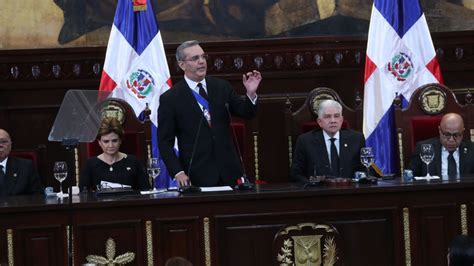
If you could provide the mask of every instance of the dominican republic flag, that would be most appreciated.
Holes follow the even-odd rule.
[[[112,91],[110,97],[120,98],[129,103],[138,117],[148,104],[151,111],[152,133],[153,157],[159,157],[159,152],[157,146],[157,113],[160,95],[171,87],[170,75],[160,32],[150,0],[118,0],[117,7],[109,39],[99,90],[104,91]],[[168,187],[170,180],[169,176],[161,159],[161,174],[157,178],[156,187]]]
[[[373,5],[369,30],[365,65],[364,110],[363,129],[367,145],[373,149],[377,165],[385,174],[397,172],[394,115],[392,103],[397,93],[403,97],[405,104],[409,101],[414,91],[419,87],[428,83],[442,83],[441,73],[425,17],[418,0],[375,0]]]

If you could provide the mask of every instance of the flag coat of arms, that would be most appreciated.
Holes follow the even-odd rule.
[[[365,68],[364,103],[364,110],[363,129],[367,145],[373,149],[377,164],[385,174],[397,172],[396,163],[394,111],[392,105],[393,101],[398,93],[407,104],[416,89],[425,84],[442,82],[441,73],[427,23],[418,0],[374,0],[369,29]]]
[[[157,113],[160,95],[171,87],[171,80],[163,43],[157,21],[150,0],[118,0],[117,7],[109,39],[99,90],[106,91],[111,91],[110,97],[124,99],[132,108],[138,117],[148,104],[151,111],[150,119],[154,125],[152,131],[153,156],[158,157],[156,129],[157,123]],[[160,187],[167,186],[167,180],[161,180],[162,184],[156,185]],[[161,175],[168,175],[162,164],[162,173],[157,180],[161,179]]]

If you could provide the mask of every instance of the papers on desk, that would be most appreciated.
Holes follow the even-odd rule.
[[[101,181],[100,186],[102,188],[131,188],[131,186],[129,185],[124,185],[119,183],[115,183],[106,181]]]
[[[165,189],[156,189],[158,190],[154,190],[140,191],[141,196],[142,195],[145,195],[154,194],[167,192],[167,190]]]
[[[424,180],[428,181],[433,180],[438,180],[441,178],[438,176],[431,176],[427,178],[426,176],[415,176],[414,179],[417,180]]]
[[[212,187],[201,187],[201,192],[211,192],[228,191],[232,191],[233,189],[229,186],[216,186]]]

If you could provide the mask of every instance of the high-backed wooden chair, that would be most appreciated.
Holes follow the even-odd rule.
[[[465,123],[465,137],[469,137],[472,122],[474,122],[470,117],[472,110],[472,104],[461,105],[452,91],[446,86],[439,84],[427,84],[419,88],[414,92],[410,101],[405,109],[402,109],[402,101],[400,97],[396,97],[394,102],[395,108],[395,123],[397,132],[398,154],[401,172],[406,167],[415,148],[416,142],[440,135],[439,134],[438,127],[442,117],[444,114],[452,112],[460,114],[463,118]],[[466,97],[466,102],[470,99]]]
[[[39,145],[38,148],[34,149],[15,149],[11,150],[10,155],[10,156],[32,160],[43,182],[43,184],[46,184],[46,178],[47,176],[45,170],[46,146],[44,145]]]
[[[274,238],[273,247],[274,260],[276,265],[294,265],[298,266],[307,265],[344,265],[343,257],[343,251],[340,236],[336,228],[329,224],[303,223],[298,224],[292,224],[286,225],[278,231]]]
[[[294,113],[292,110],[292,104],[289,98],[287,96],[285,111],[285,127],[288,145],[289,163],[291,168],[292,160],[293,150],[297,137],[301,134],[320,127],[317,122],[317,112],[319,107],[319,103],[324,100],[331,99],[337,101],[342,105],[343,111],[342,111],[344,118],[342,128],[349,128],[360,131],[362,127],[362,101],[358,94],[355,96],[355,109],[350,108],[344,104],[338,94],[332,89],[324,87],[318,87],[309,92],[302,106],[297,109]]]
[[[135,155],[143,164],[145,167],[147,158],[151,156],[151,123],[149,119],[151,111],[147,108],[145,109],[143,114],[144,118],[142,121],[137,118],[131,106],[126,102],[120,99],[114,98],[108,98],[103,101],[100,110],[102,118],[109,117],[116,117],[122,124],[125,133],[122,142],[120,149],[122,152]],[[78,179],[80,175],[80,170],[82,170],[88,158],[99,155],[102,151],[96,140],[92,142],[79,145],[79,155],[75,155],[79,162],[76,161],[76,184],[78,184]]]

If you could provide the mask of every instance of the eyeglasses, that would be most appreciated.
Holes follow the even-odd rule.
[[[206,60],[210,57],[206,54],[201,54],[203,55],[196,55],[188,59],[184,59],[183,61],[189,61],[196,62],[200,59]]]
[[[8,140],[0,140],[0,145],[6,145],[10,143],[10,141]]]
[[[443,131],[441,128],[440,131],[443,137],[448,140],[452,137],[452,138],[456,140],[457,139],[462,138],[463,134],[462,132],[451,133]]]

